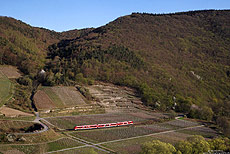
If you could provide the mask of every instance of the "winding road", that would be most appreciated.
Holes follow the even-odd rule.
[[[47,131],[49,130],[47,129],[49,129],[47,125],[41,122],[41,120],[47,121],[45,119],[41,118],[40,117],[38,112],[35,112],[36,117],[34,121],[32,121],[32,122],[42,125],[43,129],[41,130],[36,131],[32,132],[24,133],[14,133],[17,135],[34,134],[36,134],[41,133]]]

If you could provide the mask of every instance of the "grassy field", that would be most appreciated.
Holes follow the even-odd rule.
[[[13,87],[14,87],[10,80],[0,71],[0,108],[3,105],[12,97],[13,93]]]

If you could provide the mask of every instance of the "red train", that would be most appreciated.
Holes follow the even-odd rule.
[[[91,129],[102,128],[106,128],[120,126],[130,125],[133,124],[133,121],[125,121],[123,122],[112,123],[100,124],[88,125],[78,126],[77,126],[73,129],[78,130]]]

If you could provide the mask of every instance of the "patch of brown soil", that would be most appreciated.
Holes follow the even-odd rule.
[[[0,71],[4,74],[9,78],[17,78],[21,77],[21,74],[20,74],[18,69],[16,67],[10,66],[0,66]]]
[[[3,152],[2,150],[3,154],[24,154],[24,152],[22,152],[16,149],[12,150],[10,150]]]
[[[32,114],[24,112],[14,109],[4,106],[3,105],[0,109],[0,113],[4,114],[6,117],[11,117],[26,116],[35,116]]]
[[[35,105],[38,110],[40,109],[43,110],[52,109],[56,107],[55,105],[49,97],[44,91],[38,90],[34,97],[34,101]]]

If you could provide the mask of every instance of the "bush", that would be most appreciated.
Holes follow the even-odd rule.
[[[218,117],[216,121],[217,125],[221,128],[224,134],[225,135],[229,137],[230,137],[230,122],[227,117]]]
[[[32,87],[32,80],[28,77],[30,76],[24,76],[22,77],[21,77],[17,79],[18,83],[26,86]]]
[[[210,150],[210,146],[208,142],[204,139],[204,137],[197,135],[193,135],[195,136],[189,137],[187,138],[188,142],[192,145],[192,153],[194,154],[198,154],[202,153],[207,152]]]
[[[176,154],[177,151],[174,146],[168,143],[165,143],[158,140],[152,140],[154,141],[144,143],[141,147],[142,149],[141,154]]]

